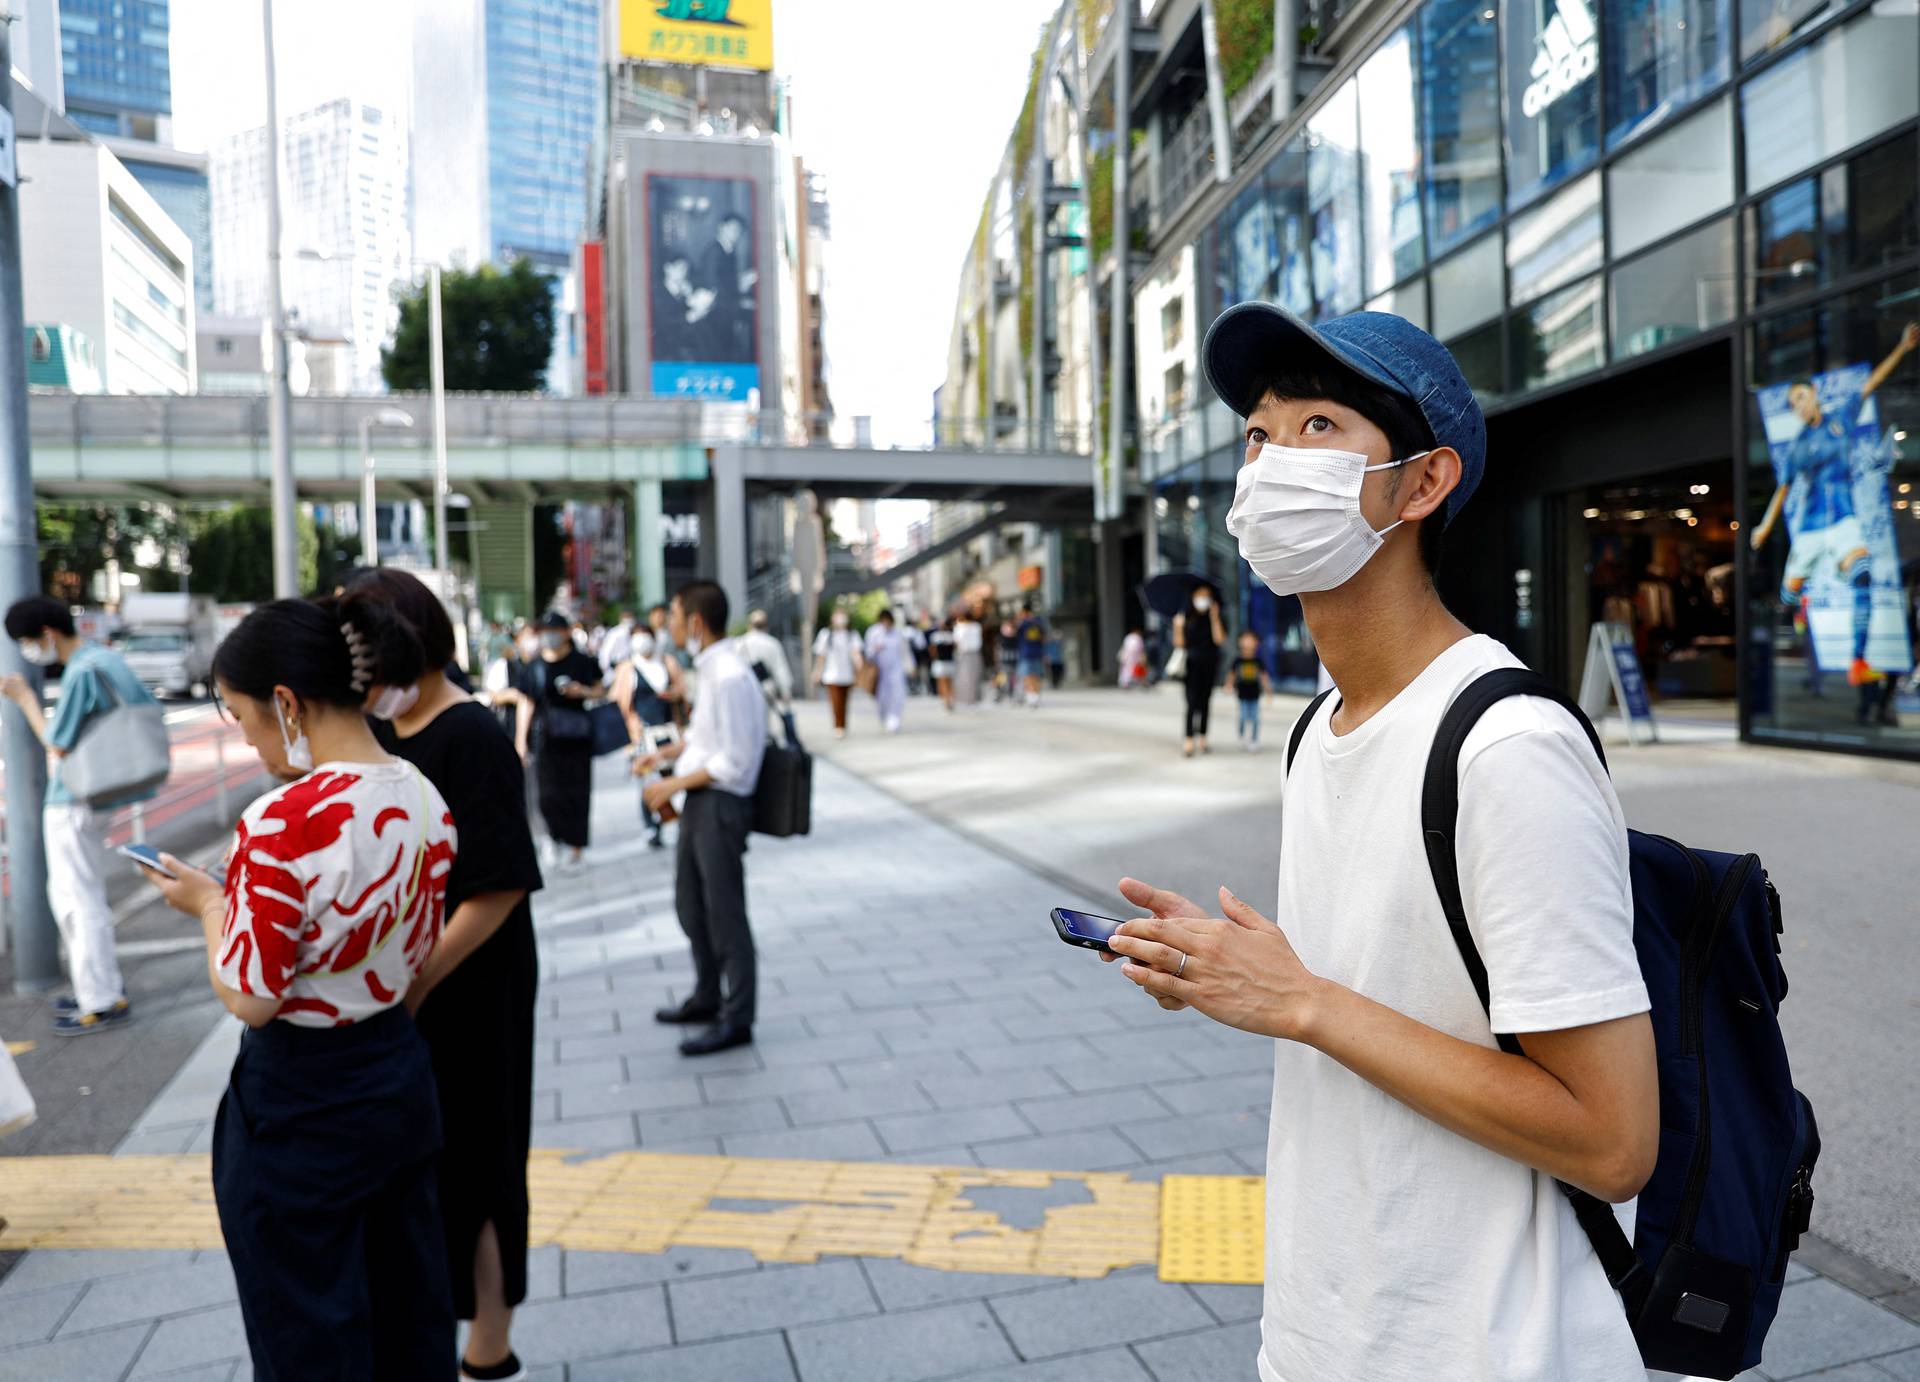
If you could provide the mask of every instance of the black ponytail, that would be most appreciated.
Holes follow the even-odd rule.
[[[222,642],[214,658],[214,676],[233,690],[262,701],[271,696],[273,686],[286,686],[301,698],[346,707],[360,707],[372,685],[410,685],[424,673],[424,654],[416,630],[388,602],[370,593],[353,592],[314,600],[282,599],[263,605],[247,616]]]

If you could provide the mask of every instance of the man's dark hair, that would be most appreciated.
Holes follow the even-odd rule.
[[[24,598],[9,606],[4,618],[5,629],[8,636],[16,641],[37,638],[44,630],[49,629],[66,636],[73,636],[76,631],[69,608],[66,604],[47,596],[41,595]]]
[[[668,607],[665,603],[656,603],[648,608],[647,615],[649,619],[656,614],[664,616],[669,612]]]
[[[698,615],[713,638],[725,637],[728,623],[729,605],[725,592],[716,582],[696,580],[681,587],[675,597],[685,615]]]
[[[1023,613],[1032,614],[1035,608],[1034,603],[1030,598],[1022,602],[1021,608]]]
[[[883,607],[876,616],[877,620],[889,623],[893,623],[895,619],[894,613],[891,607]]]
[[[730,223],[734,224],[744,232],[746,228],[746,223],[744,217],[738,213],[730,211],[723,215],[718,222],[716,229],[723,227]]]
[[[348,591],[368,593],[388,601],[418,634],[427,671],[444,671],[453,661],[455,646],[454,629],[442,603],[417,577],[405,571],[389,568],[361,568],[350,575],[345,587]]]
[[[1412,400],[1381,387],[1352,372],[1343,369],[1302,367],[1282,371],[1263,383],[1255,396],[1264,401],[1326,399],[1353,410],[1386,434],[1393,461],[1403,459],[1437,446],[1430,428]],[[1429,577],[1438,575],[1444,552],[1445,509],[1441,509],[1419,523],[1419,553]],[[1405,470],[1395,470],[1391,475],[1390,486],[1396,491]]]

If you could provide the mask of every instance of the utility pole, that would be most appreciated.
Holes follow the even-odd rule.
[[[10,82],[0,75],[0,298],[0,609],[40,592],[36,516],[30,460],[17,166]],[[6,827],[10,874],[7,907],[17,992],[34,992],[54,986],[61,976],[57,933],[47,901],[41,815],[46,781],[46,750],[17,707],[0,707],[7,798]],[[37,695],[41,686],[40,673],[21,658],[12,639],[3,639],[0,669],[24,674]],[[11,72],[11,5],[0,0],[0,74]]]
[[[437,569],[440,573],[442,597],[451,595],[449,544],[447,523],[448,473],[446,436],[441,267],[437,263],[430,265],[430,326],[431,338],[430,361],[435,455],[435,485],[434,518]]]
[[[272,338],[271,387],[268,403],[271,456],[271,500],[274,591],[276,599],[299,596],[296,507],[297,495],[292,455],[292,426],[287,333],[282,290],[282,215],[280,169],[280,127],[277,114],[276,67],[273,34],[273,0],[261,0],[266,72],[266,144],[269,313]]]

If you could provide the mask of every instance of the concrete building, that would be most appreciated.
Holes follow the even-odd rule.
[[[28,22],[35,25],[49,9],[57,25],[63,62],[65,108],[74,121],[92,133],[130,137],[151,142],[169,142],[171,109],[169,37],[169,0],[62,0],[56,5],[37,5],[29,8]]]
[[[188,393],[195,388],[195,320],[190,241],[110,150],[66,124],[67,137],[21,138],[18,143],[23,290],[26,321],[67,325],[93,342],[106,391],[114,393]]]
[[[264,395],[269,390],[271,336],[266,318],[200,315],[197,325],[198,392],[205,394]],[[342,333],[323,327],[298,327],[289,334],[289,385],[293,395],[336,395],[347,391],[352,365],[350,346]]]
[[[175,149],[163,144],[111,136],[102,139],[181,230],[185,231],[192,245],[196,304],[203,314],[214,311],[214,275],[212,265],[213,218],[209,155]]]
[[[392,286],[413,279],[407,210],[407,137],[389,110],[345,95],[284,120],[281,169],[284,223],[290,229],[283,264],[284,297],[289,316],[298,326],[337,326],[350,342],[352,365],[346,384],[355,391],[380,390],[380,347],[389,339],[397,316]],[[225,139],[212,153],[214,223],[215,303],[224,316],[264,316],[267,310],[266,247],[267,186],[265,128],[261,127]]]
[[[27,384],[31,392],[98,394],[106,391],[94,342],[83,333],[63,324],[28,323],[24,328],[27,357]]]
[[[1209,392],[1198,352],[1207,327],[1227,305],[1268,299],[1314,321],[1361,309],[1392,312],[1431,330],[1451,349],[1488,414],[1489,464],[1482,491],[1449,533],[1440,589],[1457,612],[1571,690],[1602,669],[1588,660],[1594,629],[1634,650],[1658,710],[1734,722],[1754,740],[1920,758],[1920,693],[1912,612],[1920,583],[1920,353],[1902,345],[1920,285],[1920,24],[1911,8],[1773,6],[1690,0],[1656,11],[1630,0],[1152,0],[1075,1],[1056,16],[962,275],[943,397],[951,429],[965,399],[997,429],[1071,422],[1081,366],[1103,425],[1084,444],[1097,485],[1102,661],[1136,613],[1127,594],[1154,570],[1197,569],[1219,580],[1281,685],[1311,688],[1317,664],[1297,601],[1277,598],[1244,567],[1223,528],[1242,451],[1240,422]],[[1801,421],[1791,397],[1802,383],[1849,424],[1850,505],[1872,554],[1872,582],[1858,591],[1821,566],[1782,599],[1783,580],[1818,563],[1793,547]],[[1070,317],[1076,298],[1107,317],[1100,330],[1079,335]],[[1863,687],[1844,684],[1851,656],[1872,673]],[[1776,533],[1765,515],[1782,496],[1789,521]],[[1090,261],[1070,246],[1084,214]],[[1877,391],[1860,405],[1865,379],[1884,366]]]

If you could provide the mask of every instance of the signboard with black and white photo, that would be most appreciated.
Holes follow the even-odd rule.
[[[755,185],[750,179],[651,175],[647,180],[649,255],[651,390],[657,396],[683,396],[743,401],[759,384]]]

